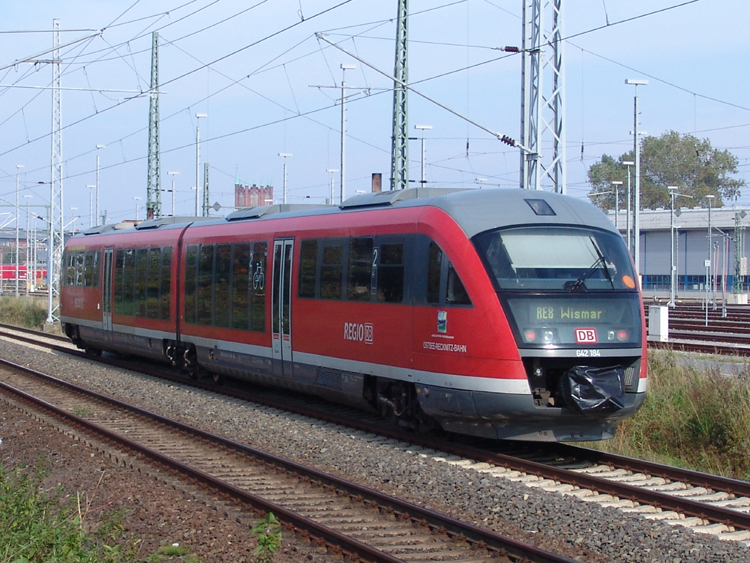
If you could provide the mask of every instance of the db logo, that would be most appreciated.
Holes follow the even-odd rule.
[[[596,344],[598,341],[597,336],[596,329],[592,328],[576,328],[575,331],[576,344]]]

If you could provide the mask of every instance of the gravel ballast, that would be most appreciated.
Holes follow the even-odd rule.
[[[265,408],[124,371],[4,341],[0,343],[0,355],[10,360],[84,385],[92,389],[270,452],[404,498],[422,506],[447,513],[456,518],[506,534],[581,561],[600,562],[693,562],[722,563],[750,561],[750,550],[740,543],[720,541],[712,536],[694,533],[680,526],[672,526],[556,493],[550,493],[515,482],[436,460],[432,453],[382,440],[327,424]],[[279,557],[278,561],[293,561],[295,548],[289,547],[288,558]],[[9,424],[0,416],[0,432],[6,432]],[[2,443],[0,450],[4,464],[6,443]]]

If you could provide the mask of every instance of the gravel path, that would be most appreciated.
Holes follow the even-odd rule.
[[[28,347],[0,341],[0,356],[87,386],[93,389],[282,456],[399,496],[426,507],[446,512],[457,518],[483,526],[582,561],[601,562],[737,563],[750,560],[750,549],[733,542],[722,542],[710,536],[693,533],[679,526],[670,526],[559,494],[545,492],[515,482],[435,460],[431,455],[406,447],[396,448],[390,443],[264,407],[253,407],[238,401],[94,364],[67,358],[59,354],[32,350]],[[189,537],[192,547],[209,550],[210,541],[196,534]],[[294,561],[301,548],[290,545],[281,561]],[[177,512],[187,519],[191,516],[189,507]],[[221,559],[219,555],[212,555],[216,561],[240,561],[235,558]],[[6,442],[2,443],[0,455],[5,456]],[[157,504],[153,516],[165,505]],[[221,540],[214,538],[213,550]],[[229,531],[215,536],[226,538]]]

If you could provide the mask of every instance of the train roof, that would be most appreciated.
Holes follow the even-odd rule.
[[[84,235],[104,234],[122,230],[146,231],[152,229],[180,228],[215,225],[247,221],[259,221],[283,218],[336,214],[345,214],[368,210],[433,206],[443,210],[459,224],[469,238],[488,230],[500,227],[534,224],[548,224],[583,225],[616,232],[612,223],[603,212],[590,203],[567,196],[549,192],[517,189],[472,189],[412,188],[410,189],[362,194],[346,199],[341,206],[330,206],[295,204],[278,204],[237,210],[226,217],[166,217],[134,224],[106,225],[87,230]]]

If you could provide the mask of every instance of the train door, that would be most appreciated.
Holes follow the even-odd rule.
[[[103,325],[102,327],[105,332],[112,330],[112,288],[113,256],[113,248],[104,248],[102,296],[102,307],[103,315],[102,319]]]
[[[272,301],[272,331],[273,361],[274,375],[291,379],[293,375],[291,330],[291,303],[293,240],[287,239],[274,241]]]

